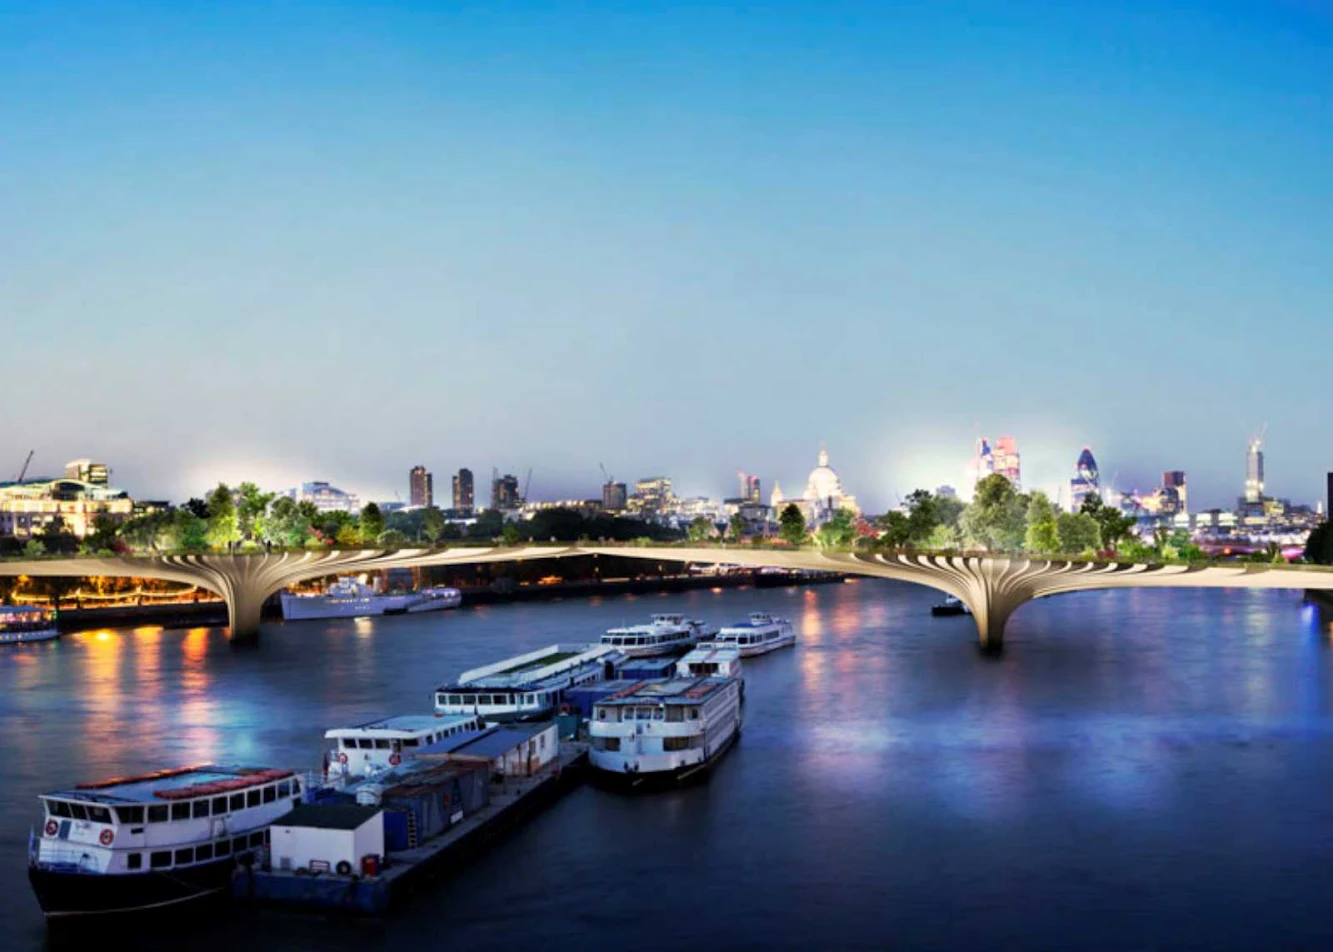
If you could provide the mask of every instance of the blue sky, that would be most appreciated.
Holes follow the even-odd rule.
[[[1163,468],[1188,471],[1193,502],[1230,503],[1241,487],[1246,436],[1267,422],[1269,489],[1313,502],[1333,461],[1329,355],[1333,345],[1333,8],[1324,3],[1186,4],[767,4],[744,7],[589,4],[226,5],[0,4],[0,304],[6,371],[0,394],[0,476],[36,447],[35,470],[49,473],[74,456],[104,457],[134,493],[182,496],[250,475],[275,486],[318,477],[388,499],[419,461],[444,485],[452,469],[533,471],[534,496],[595,495],[602,462],[620,479],[669,472],[686,493],[732,494],[738,468],[797,490],[821,442],[862,502],[881,509],[918,485],[957,484],[975,436],[1014,434],[1033,485],[1066,480],[1084,443],[1122,488],[1150,488]]]

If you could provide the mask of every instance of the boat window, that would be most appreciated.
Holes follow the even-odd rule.
[[[217,797],[212,800],[212,814],[216,816],[221,815],[227,812],[227,797]]]
[[[374,749],[389,749],[391,745],[387,739],[378,739],[374,741]]]
[[[373,749],[375,745],[374,741],[367,739],[361,739],[358,743],[359,749]]]
[[[62,801],[47,801],[47,805],[50,815],[63,818],[70,818],[72,815],[68,804]]]
[[[147,819],[149,823],[168,822],[168,807],[165,805],[152,805],[147,808]]]
[[[89,805],[88,810],[89,820],[100,823],[112,823],[113,821],[109,810],[105,807]]]
[[[407,738],[402,741],[402,746],[407,747],[414,748],[419,746],[419,741],[415,738]]]
[[[247,839],[245,836],[241,836],[234,839],[232,842],[234,852],[239,854],[247,849]]]
[[[244,794],[234,794],[230,796],[230,811],[236,811],[244,809],[245,805],[245,798]]]
[[[201,844],[195,848],[195,859],[202,862],[213,858],[213,848],[212,844]]]
[[[127,869],[134,870],[142,869],[142,853],[134,852],[126,855],[126,863]]]
[[[454,695],[449,695],[449,703],[452,705],[462,705],[464,702],[462,695],[452,694]]]
[[[283,781],[277,785],[277,795],[284,798],[290,795],[291,789],[290,791],[291,786],[290,781]]]
[[[261,805],[261,795],[259,790],[255,789],[247,792],[246,797],[246,803],[247,807],[255,807]]]
[[[653,720],[664,720],[664,713],[663,709],[659,707],[653,710],[652,715]]]
[[[342,738],[340,742],[344,749],[355,749],[357,745],[356,739]]]
[[[699,715],[698,707],[689,707],[686,716],[688,720],[697,720]]]
[[[171,866],[171,855],[170,851],[161,851],[159,852],[153,852],[150,856],[150,868],[155,869],[165,868]]]
[[[190,819],[190,806],[188,802],[182,802],[180,803],[173,803],[170,808],[171,814],[171,819],[174,821]]]
[[[188,848],[175,849],[174,860],[175,865],[188,864],[193,862],[193,848]]]
[[[270,803],[276,801],[276,787],[273,785],[268,785],[263,788],[262,793],[264,803]]]
[[[666,710],[666,720],[670,722],[679,722],[683,721],[683,709],[679,706],[669,706]]]
[[[121,823],[126,824],[140,824],[144,822],[144,808],[141,806],[130,807],[122,806],[116,808],[115,811]]]
[[[72,803],[69,806],[73,819],[86,820],[87,818],[87,812],[85,808],[82,804]]]
[[[600,706],[597,710],[597,720],[605,721],[606,719],[607,712],[605,708],[600,708]]]
[[[249,841],[251,847],[259,847],[264,845],[265,835],[263,831],[259,831],[250,834]]]
[[[210,801],[206,799],[201,799],[193,802],[192,814],[194,818],[200,818],[209,816],[210,812]]]
[[[292,795],[299,795],[301,792],[301,784],[299,780],[293,778],[292,783]]]
[[[231,841],[228,839],[223,839],[216,842],[215,847],[215,852],[216,856],[221,857],[230,855],[231,851]]]
[[[663,738],[663,751],[678,751],[688,749],[689,745],[689,738],[683,737],[670,736]]]

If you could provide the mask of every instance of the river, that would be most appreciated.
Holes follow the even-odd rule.
[[[322,730],[386,714],[426,711],[436,683],[469,667],[557,641],[592,640],[608,626],[676,610],[722,623],[762,608],[791,616],[801,638],[796,648],[748,661],[744,737],[704,785],[645,797],[579,788],[478,859],[380,922],[241,912],[135,937],[136,949],[350,950],[391,945],[396,949],[921,948],[1231,949],[1329,947],[1333,924],[1326,912],[1333,827],[1333,627],[1293,591],[1089,591],[1028,604],[1013,618],[1002,658],[981,656],[970,619],[930,618],[931,591],[898,583],[863,580],[801,589],[711,591],[488,606],[435,615],[266,626],[258,647],[232,647],[222,629],[97,631],[0,651],[0,757],[8,769],[0,789],[0,913],[6,949],[66,948],[47,933],[26,881],[26,843],[40,791],[120,773],[213,760],[311,768],[319,763]]]

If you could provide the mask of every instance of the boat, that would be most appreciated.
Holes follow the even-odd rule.
[[[324,736],[329,743],[324,762],[325,777],[331,782],[355,775],[370,776],[400,765],[405,757],[420,749],[464,732],[481,730],[485,724],[479,716],[474,714],[457,716],[425,715],[401,715],[382,718],[352,727],[328,729]]]
[[[440,686],[435,693],[435,712],[442,715],[476,715],[491,721],[528,720],[553,716],[564,702],[566,692],[572,688],[613,678],[617,668],[626,658],[626,652],[604,644],[555,644],[537,650],[464,672],[453,683]]]
[[[730,646],[738,648],[743,657],[758,655],[795,644],[796,637],[790,621],[767,612],[751,612],[747,621],[723,627],[708,644],[719,647]]]
[[[933,605],[931,610],[932,616],[949,616],[970,615],[971,611],[965,603],[955,596],[946,594],[944,601]]]
[[[682,678],[695,678],[711,676],[742,677],[742,658],[743,650],[735,646],[713,642],[700,644],[676,662],[675,674]]]
[[[44,914],[51,919],[139,912],[162,909],[227,892],[234,866],[258,861],[266,845],[268,825],[302,801],[303,783],[292,771],[259,767],[205,765],[178,768],[78,785],[74,788],[41,795],[44,815],[40,832],[29,833],[29,879]]]
[[[715,676],[636,683],[594,704],[589,726],[591,743],[590,762],[598,779],[632,788],[648,784],[676,784],[702,776],[713,766],[738,738],[741,727],[741,678]]]
[[[446,587],[432,587],[417,591],[388,594],[381,594],[354,577],[340,577],[322,593],[303,593],[283,592],[280,597],[284,619],[288,621],[419,613],[454,608],[461,604],[461,594],[458,589]]]
[[[601,638],[601,644],[619,649],[628,657],[644,657],[671,653],[691,648],[700,641],[716,634],[716,629],[711,630],[701,621],[689,619],[683,614],[667,613],[651,615],[650,623],[609,629]]]
[[[55,610],[32,606],[0,606],[0,645],[29,643],[52,640],[60,637],[60,632],[57,626],[57,615]]]

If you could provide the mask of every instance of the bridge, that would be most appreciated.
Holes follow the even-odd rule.
[[[0,561],[0,576],[61,577],[96,576],[154,578],[201,586],[225,599],[233,637],[252,637],[258,633],[263,602],[282,588],[318,577],[390,569],[504,562],[597,555],[628,557],[663,562],[723,563],[755,568],[770,567],[838,572],[917,583],[956,596],[971,609],[983,651],[1001,650],[1006,623],[1015,610],[1030,600],[1066,592],[1100,589],[1181,587],[1333,590],[1333,568],[1253,563],[1223,565],[1143,564],[1039,559],[1025,557],[705,546],[659,546],[579,544],[380,550],[369,549],[302,551],[231,555],[201,554],[51,558]]]

